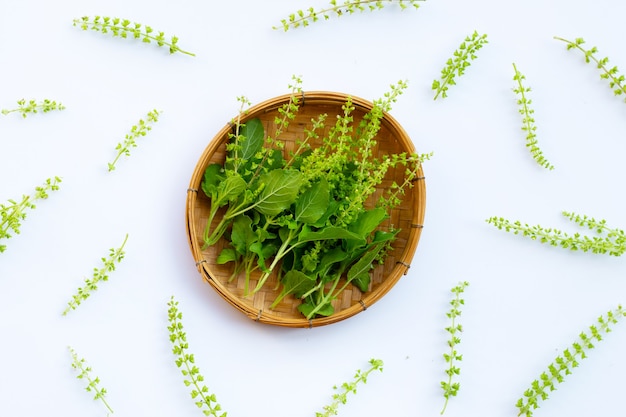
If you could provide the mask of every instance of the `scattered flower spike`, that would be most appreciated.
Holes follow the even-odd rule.
[[[339,17],[346,14],[353,14],[356,12],[371,11],[383,9],[386,3],[395,3],[399,5],[402,11],[412,5],[415,9],[419,9],[419,2],[424,0],[348,0],[339,5],[337,0],[331,0],[328,7],[316,11],[313,7],[304,10],[299,10],[295,13],[290,14],[287,19],[282,19],[280,27],[273,26],[274,30],[282,28],[285,32],[291,29],[308,26],[312,23],[321,19],[328,20],[331,16],[335,16]]]
[[[528,147],[534,160],[546,169],[553,170],[554,168],[543,155],[541,150],[537,144],[535,119],[533,118],[534,111],[530,106],[533,101],[526,96],[531,91],[531,87],[525,87],[522,81],[525,80],[525,76],[521,73],[519,71],[513,62],[513,66],[515,74],[513,80],[517,82],[517,86],[512,90],[519,96],[517,103],[519,106],[519,112],[522,116],[522,130],[526,132],[526,147]]]
[[[626,79],[624,75],[620,75],[617,66],[610,68],[608,67],[609,60],[608,56],[599,60],[595,54],[596,54],[598,50],[595,46],[589,49],[586,49],[582,46],[585,42],[583,38],[577,38],[573,41],[568,40],[555,36],[554,39],[567,43],[567,50],[577,49],[583,53],[585,57],[585,61],[588,63],[594,62],[601,73],[600,77],[609,81],[609,86],[613,91],[616,96],[626,94]],[[626,96],[624,100],[626,103]]]
[[[123,143],[118,143],[115,149],[118,152],[113,162],[108,163],[108,172],[115,170],[115,166],[121,155],[130,156],[130,149],[137,146],[136,139],[145,135],[152,129],[151,125],[157,122],[161,112],[152,109],[147,115],[146,120],[142,119],[139,120],[138,124],[132,126],[131,131],[126,135]]]
[[[609,333],[611,330],[610,326],[626,315],[626,313],[620,305],[615,309],[606,313],[606,317],[601,316],[597,319],[596,324],[589,326],[589,333],[581,332],[577,341],[572,344],[570,348],[565,349],[548,367],[538,378],[531,383],[531,387],[526,390],[521,398],[517,401],[516,406],[519,410],[518,416],[532,417],[533,411],[539,407],[539,402],[548,399],[549,393],[555,390],[558,383],[562,383],[567,375],[571,374],[573,369],[579,366],[579,360],[587,358],[587,352],[595,347],[593,343],[602,341],[603,335]]]
[[[178,52],[192,56],[196,54],[178,48],[178,38],[173,36],[167,41],[164,32],[156,32],[152,27],[138,23],[134,23],[127,19],[96,16],[91,19],[85,15],[81,18],[73,20],[73,25],[79,27],[85,31],[89,29],[105,34],[109,33],[115,37],[138,39],[145,43],[155,43],[160,47],[167,46],[171,55]]]
[[[365,384],[367,382],[367,378],[370,373],[376,370],[383,372],[383,361],[378,359],[371,359],[369,362],[370,366],[366,371],[357,370],[357,371],[352,382],[344,382],[340,387],[334,386],[333,389],[337,390],[341,387],[341,391],[332,395],[333,400],[331,404],[323,407],[324,413],[316,412],[316,417],[327,417],[337,415],[337,410],[340,404],[346,404],[347,400],[347,395],[350,393],[356,394],[358,384],[361,383]]]
[[[58,190],[61,180],[58,176],[53,178],[48,178],[42,186],[36,187],[35,192],[31,195],[23,195],[19,202],[11,199],[4,204],[0,203],[0,239],[7,239],[12,237],[11,233],[20,234],[21,221],[26,218],[26,209],[36,209],[35,201],[48,198],[48,192]],[[0,243],[0,254],[6,250],[6,245]]]
[[[448,59],[445,66],[441,71],[441,78],[432,82],[432,90],[437,91],[434,97],[435,101],[441,95],[442,99],[446,97],[449,86],[456,84],[455,77],[463,75],[466,68],[470,66],[470,61],[477,58],[476,52],[488,43],[486,34],[480,35],[475,31],[472,35],[466,37],[457,50],[453,53],[453,57]]]
[[[28,102],[24,99],[20,99],[22,100],[17,101],[18,107],[13,109],[2,109],[1,113],[4,115],[7,115],[11,113],[18,112],[22,115],[23,118],[26,118],[28,114],[35,114],[39,112],[46,113],[55,110],[64,110],[65,106],[60,103],[46,99],[42,101],[38,102],[35,100],[29,100]]]
[[[98,377],[92,378],[90,374],[92,370],[91,367],[87,366],[83,358],[79,358],[75,351],[70,347],[68,347],[72,357],[72,367],[79,372],[76,378],[86,380],[89,384],[85,387],[86,391],[95,393],[94,400],[101,400],[107,409],[109,413],[113,413],[113,411],[107,402],[105,396],[107,392],[105,388],[99,388],[100,380]]]
[[[127,233],[121,246],[117,250],[112,248],[110,249],[109,258],[102,257],[103,266],[100,268],[94,268],[92,279],[85,279],[85,284],[83,287],[79,288],[76,294],[72,296],[72,300],[68,304],[62,314],[67,315],[71,310],[75,310],[80,304],[90,296],[92,292],[97,290],[100,282],[108,281],[108,273],[114,271],[116,267],[116,263],[120,263],[125,256],[124,247],[128,239],[128,235]]]
[[[461,384],[457,382],[452,382],[453,377],[460,374],[460,369],[455,363],[462,361],[462,355],[457,352],[456,347],[461,341],[459,335],[463,330],[462,325],[457,322],[457,318],[461,315],[461,308],[464,304],[464,300],[461,296],[469,283],[465,281],[450,289],[454,297],[450,302],[451,308],[446,314],[451,321],[450,326],[445,328],[450,337],[447,343],[449,348],[449,352],[443,355],[448,367],[445,372],[448,378],[444,381],[441,381],[441,386],[444,392],[445,403],[440,413],[442,416],[446,409],[450,397],[456,396]]]
[[[577,233],[572,236],[559,230],[552,228],[544,228],[538,225],[534,226],[524,225],[519,221],[512,222],[501,217],[492,217],[485,220],[499,229],[529,237],[542,243],[547,243],[552,246],[565,248],[574,251],[580,250],[584,252],[591,252],[597,254],[607,254],[613,256],[621,256],[626,250],[626,236],[623,230],[617,228],[613,229],[606,226],[606,220],[597,221],[593,218],[588,217],[566,212],[562,212],[563,215],[580,226],[588,228],[595,231],[599,236],[590,237],[581,235]]]
[[[184,377],[184,383],[187,387],[191,387],[191,396],[198,408],[200,408],[205,416],[222,417],[227,417],[227,412],[220,413],[221,407],[217,402],[215,395],[210,393],[206,385],[201,384],[205,380],[195,363],[194,355],[188,352],[188,345],[182,322],[182,314],[178,308],[178,303],[172,296],[168,304],[169,337],[173,347],[172,351],[176,357],[175,363]]]

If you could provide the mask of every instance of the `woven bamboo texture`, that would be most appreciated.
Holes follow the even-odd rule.
[[[203,249],[203,234],[210,208],[210,201],[201,190],[201,183],[206,167],[212,163],[223,163],[226,155],[225,146],[229,139],[228,135],[232,130],[232,125],[228,124],[215,135],[203,152],[193,172],[186,198],[186,216],[188,240],[198,271],[223,299],[253,320],[268,324],[289,327],[312,327],[326,325],[346,319],[366,310],[386,294],[408,270],[417,247],[424,221],[426,200],[426,189],[423,171],[403,198],[403,203],[392,212],[388,223],[401,230],[393,244],[393,250],[384,263],[372,271],[370,290],[364,293],[349,285],[333,303],[334,315],[307,320],[297,309],[301,301],[289,295],[273,310],[269,307],[280,291],[276,276],[272,276],[258,293],[244,297],[244,277],[228,281],[233,271],[232,263],[218,266],[215,261],[217,256],[228,243],[223,237],[216,245]],[[347,95],[333,92],[314,91],[302,93],[299,112],[286,130],[278,138],[285,143],[285,152],[293,150],[297,138],[302,136],[305,128],[310,128],[312,119],[323,113],[328,114],[328,120],[334,120],[334,115],[343,113],[341,106],[345,103]],[[415,149],[407,133],[391,115],[385,113],[380,131],[376,137],[377,147],[374,151],[374,155],[395,154],[403,152],[414,153]],[[263,122],[266,134],[273,136],[275,129],[274,121],[280,107],[290,99],[288,94],[265,101],[250,108],[242,122],[257,117]],[[383,182],[371,200],[376,201],[384,190],[393,182],[402,183],[404,176],[403,166],[389,170]],[[372,107],[372,103],[357,97],[351,96],[355,109],[353,113],[355,126]],[[254,289],[257,276],[253,276],[249,286]]]

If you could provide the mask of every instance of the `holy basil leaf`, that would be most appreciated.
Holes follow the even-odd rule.
[[[231,248],[224,248],[220,253],[217,258],[216,261],[217,264],[225,264],[229,262],[233,262],[237,260],[239,256],[235,250]]]
[[[310,226],[312,226],[320,228],[325,226],[327,221],[329,220],[331,216],[335,215],[340,205],[335,199],[331,199],[324,214],[314,223]]]
[[[378,255],[380,251],[383,247],[384,243],[379,243],[375,245],[356,262],[348,271],[347,276],[347,280],[351,281],[362,274],[366,273],[369,274],[369,272],[372,268],[372,264]]]
[[[330,271],[339,263],[347,259],[349,255],[339,247],[337,247],[330,250],[324,254],[319,264],[320,267],[319,272],[319,276],[324,277],[330,275]]]
[[[354,285],[362,292],[367,292],[369,288],[369,285],[371,281],[371,278],[369,273],[363,273],[359,275],[353,278],[354,279],[350,282]]]
[[[316,280],[315,278],[296,270],[291,270],[286,273],[282,280],[284,288],[287,292],[287,293],[294,294],[295,297],[299,298],[314,287],[316,284]]]
[[[218,185],[218,189],[217,198],[215,202],[213,202],[219,206],[223,206],[229,202],[234,202],[246,191],[247,185],[243,178],[238,175],[232,175],[234,176],[229,176],[225,179]]]
[[[302,175],[299,171],[282,169],[277,169],[262,175],[259,180],[263,187],[255,205],[257,211],[267,216],[276,216],[295,202],[298,193],[302,184]]]
[[[317,183],[314,184],[307,190],[299,196],[295,206],[295,217],[296,221],[308,224],[312,224],[318,221],[325,213],[328,207],[330,194],[328,183],[324,178]]]
[[[313,311],[317,309],[315,314],[323,316],[329,316],[334,313],[334,309],[331,303],[327,303],[319,308],[311,302],[306,302],[299,305],[298,309],[304,316],[309,317],[313,312]]]
[[[201,187],[203,191],[208,197],[214,198],[217,192],[217,188],[220,182],[223,181],[224,177],[222,174],[222,166],[219,164],[210,164],[205,170]]]
[[[259,268],[263,271],[268,271],[265,261],[275,254],[277,253],[278,247],[274,242],[270,241],[265,243],[257,242],[252,243],[249,248],[249,252],[256,254],[257,258],[257,264]]]
[[[240,141],[241,151],[241,158],[244,160],[252,159],[257,153],[261,151],[264,141],[264,129],[261,121],[257,117],[249,120],[240,127],[240,135],[246,138]]]
[[[387,217],[387,213],[385,209],[381,208],[376,208],[368,210],[361,212],[357,219],[352,223],[348,227],[349,230],[358,234],[364,237],[366,237],[379,226],[382,221]]]
[[[315,286],[316,282],[315,278],[296,270],[289,270],[283,277],[281,281],[283,285],[281,292],[275,300],[273,301],[272,308],[275,308],[288,294],[293,294],[295,297],[299,298]]]
[[[298,237],[298,242],[301,243],[318,240],[345,239],[353,239],[365,242],[364,239],[360,236],[346,229],[341,227],[330,226],[315,232],[306,227],[303,228]]]
[[[264,242],[265,240],[272,239],[276,238],[276,234],[269,231],[264,228],[260,227],[255,228],[255,230],[257,236],[257,240],[260,242]],[[257,214],[256,212],[253,213]]]
[[[390,240],[394,240],[396,236],[400,231],[400,229],[397,229],[392,232],[382,231],[376,231],[376,232],[373,239],[372,238],[372,243],[385,242]]]
[[[231,238],[231,243],[238,254],[244,255],[249,252],[250,246],[257,240],[257,236],[252,227],[252,221],[247,215],[240,215],[235,218],[232,225]]]
[[[375,208],[369,210],[363,211],[354,222],[349,225],[348,229],[360,235],[366,240],[376,228],[388,217],[385,209],[381,208]],[[346,250],[349,252],[353,252],[363,244],[357,241],[351,240],[346,242]],[[379,235],[379,231],[375,231],[375,236]]]

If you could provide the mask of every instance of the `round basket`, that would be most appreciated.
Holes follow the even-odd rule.
[[[187,193],[186,204],[187,233],[192,254],[201,275],[227,302],[255,321],[273,325],[289,327],[314,327],[338,322],[365,310],[385,295],[408,270],[420,237],[425,213],[425,182],[422,170],[411,188],[407,189],[402,204],[392,211],[387,222],[400,230],[384,263],[372,270],[370,289],[364,293],[350,284],[333,303],[334,313],[330,316],[308,320],[296,309],[301,301],[292,296],[285,297],[273,310],[269,307],[280,292],[276,276],[270,277],[261,290],[244,298],[244,277],[228,281],[233,271],[232,263],[221,265],[216,263],[217,256],[228,243],[223,237],[216,245],[203,249],[203,233],[210,209],[210,200],[202,191],[201,184],[206,167],[212,163],[224,163],[226,148],[233,125],[227,124],[215,136],[203,152],[194,170]],[[300,102],[300,108],[295,119],[290,122],[288,129],[281,134],[279,139],[285,143],[285,152],[292,147],[306,128],[310,128],[311,119],[323,113],[328,114],[329,120],[342,113],[342,107],[349,95],[333,92],[303,92]],[[389,114],[385,114],[381,124],[381,129],[376,137],[377,145],[374,153],[381,154],[415,153],[414,146],[404,129]],[[290,94],[273,98],[251,107],[242,119],[242,123],[253,118],[259,118],[263,123],[267,135],[273,136],[275,129],[274,121],[281,106],[289,101]],[[404,176],[404,167],[388,170],[384,181],[373,197],[374,202],[392,182],[402,183]],[[372,107],[373,103],[350,95],[355,109],[353,113],[355,126]],[[255,286],[257,277],[253,276],[250,286]]]

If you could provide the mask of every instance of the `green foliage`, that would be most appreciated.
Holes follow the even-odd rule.
[[[303,182],[302,174],[298,171],[294,170],[273,170],[263,175],[258,179],[264,185],[255,203],[255,207],[258,212],[266,216],[275,217],[295,203],[299,192]]]
[[[72,296],[72,300],[68,302],[68,304],[62,314],[67,315],[71,310],[75,310],[80,304],[90,296],[92,292],[97,290],[99,283],[108,281],[109,273],[115,270],[116,264],[121,262],[125,255],[124,247],[128,239],[128,235],[127,233],[121,246],[117,249],[113,248],[109,249],[109,256],[101,258],[103,265],[101,268],[94,268],[92,278],[84,280],[85,284],[83,287],[78,288],[77,293]]]
[[[20,201],[10,199],[5,203],[0,203],[0,239],[7,239],[12,237],[12,233],[19,234],[22,220],[26,219],[27,211],[36,208],[35,202],[38,200],[47,199],[49,192],[58,190],[61,180],[58,176],[53,178],[48,178],[43,185],[35,188],[35,192],[31,195],[23,195]],[[6,250],[6,244],[0,244],[0,254]]]
[[[603,340],[603,336],[611,331],[610,326],[617,323],[626,313],[620,305],[615,309],[607,312],[605,316],[601,316],[597,319],[595,324],[590,326],[588,331],[580,333],[577,340],[570,347],[565,349],[547,368],[547,370],[541,373],[540,377],[532,382],[530,387],[524,392],[522,397],[517,401],[516,406],[519,410],[518,416],[532,417],[534,411],[539,407],[539,403],[548,399],[550,392],[556,390],[558,384],[562,383],[568,375],[572,373],[573,369],[579,366],[579,361],[586,358],[589,351],[595,347],[594,343],[599,342]]]
[[[486,34],[481,35],[475,30],[472,35],[466,37],[457,50],[455,50],[452,57],[448,59],[445,66],[441,71],[441,75],[440,79],[435,79],[432,84],[432,90],[436,91],[434,98],[435,100],[441,95],[442,99],[446,97],[450,85],[456,85],[455,78],[463,75],[467,67],[471,65],[470,61],[477,58],[476,52],[488,43]]]
[[[115,166],[121,155],[130,156],[130,149],[136,147],[137,147],[136,139],[145,136],[152,129],[152,125],[158,122],[158,118],[162,112],[155,110],[153,110],[147,113],[146,119],[140,119],[136,125],[133,125],[129,133],[125,137],[124,141],[117,144],[116,148],[117,154],[114,160],[108,164],[108,172],[115,170]]]
[[[606,220],[596,220],[585,215],[582,216],[574,213],[562,212],[565,217],[582,227],[587,228],[596,232],[598,236],[588,236],[577,233],[570,235],[557,229],[551,228],[544,228],[540,225],[532,226],[516,221],[512,222],[501,217],[491,217],[486,221],[499,229],[529,237],[542,243],[547,243],[552,246],[559,247],[576,251],[591,252],[597,254],[607,254],[613,256],[621,256],[626,250],[626,237],[623,230],[615,228],[610,228],[606,226]]]
[[[346,404],[348,393],[356,394],[358,385],[361,384],[365,384],[370,373],[374,371],[383,371],[383,361],[378,359],[372,359],[369,361],[370,367],[364,371],[358,369],[351,382],[345,382],[340,386],[335,386],[332,388],[338,391],[332,397],[333,401],[330,404],[323,407],[324,412],[316,412],[316,417],[326,417],[333,416],[338,414],[338,409],[341,404]]]
[[[224,164],[210,164],[205,171],[201,187],[212,202],[204,233],[205,246],[212,246],[224,236],[230,244],[218,256],[218,263],[235,263],[232,279],[245,273],[244,291],[246,295],[259,291],[273,272],[277,272],[283,287],[271,306],[275,308],[289,293],[301,298],[300,311],[307,319],[333,313],[332,303],[350,283],[364,292],[368,290],[371,270],[377,264],[384,262],[385,256],[399,230],[390,225],[383,225],[392,210],[399,205],[406,190],[412,186],[420,171],[421,163],[431,156],[401,154],[373,157],[373,150],[377,147],[376,137],[383,117],[406,87],[406,83],[401,81],[380,99],[374,101],[373,109],[358,123],[353,123],[354,105],[349,97],[343,105],[343,113],[334,117],[335,123],[325,130],[326,113],[313,118],[296,142],[297,150],[284,153],[280,136],[300,109],[301,79],[294,77],[289,101],[281,107],[275,120],[276,133],[270,138],[257,118],[241,123],[241,112],[234,124]],[[395,167],[402,168],[405,174],[402,184],[391,183],[378,199],[373,197],[388,170]],[[258,273],[257,285],[251,288],[249,284],[254,271]],[[219,222],[213,222],[219,208],[223,208]],[[311,139],[318,141],[319,147],[311,149]],[[366,209],[366,202],[374,204],[379,200],[378,206]]]
[[[154,43],[160,47],[165,47],[169,48],[170,55],[178,52],[192,56],[196,54],[181,49],[178,45],[178,38],[173,36],[167,39],[164,32],[156,31],[151,27],[125,19],[97,16],[92,18],[85,16],[73,20],[73,26],[78,27],[85,31],[92,30],[106,34],[110,34],[115,37],[136,39],[144,43]]]
[[[595,63],[596,67],[601,73],[600,78],[609,81],[609,86],[613,91],[615,96],[619,96],[626,93],[626,79],[624,75],[620,74],[617,66],[609,67],[609,57],[599,58],[597,56],[598,49],[595,46],[587,49],[583,46],[585,42],[583,38],[576,38],[572,41],[559,37],[554,36],[554,39],[567,43],[567,50],[577,49],[584,54],[585,63]],[[626,96],[624,100],[626,103]]]
[[[182,320],[182,312],[179,311],[178,304],[173,295],[168,303],[168,328],[170,341],[173,346],[172,351],[176,358],[175,362],[184,377],[183,383],[191,389],[191,397],[198,408],[201,409],[205,416],[222,417],[227,417],[227,412],[220,413],[222,408],[217,402],[215,394],[210,393],[207,386],[203,384],[204,378],[195,364],[195,359],[193,354],[188,352],[188,344],[186,334],[183,327]]]
[[[424,0],[347,0],[339,5],[337,0],[331,0],[328,7],[317,10],[313,7],[290,14],[287,19],[282,19],[280,27],[274,26],[273,29],[282,29],[286,32],[290,29],[309,26],[311,23],[319,21],[320,19],[327,20],[333,16],[340,17],[340,16],[353,14],[357,12],[372,11],[383,9],[388,4],[395,3],[403,10],[411,6],[418,10],[419,2]]]
[[[2,109],[1,112],[3,115],[7,115],[11,113],[19,112],[24,119],[30,114],[35,114],[39,112],[46,113],[55,110],[64,110],[65,106],[60,103],[46,99],[42,101],[31,100],[27,101],[25,99],[17,100],[18,107],[13,109]]]
[[[461,354],[457,350],[457,346],[461,341],[459,334],[463,331],[462,325],[458,321],[458,317],[461,316],[461,308],[465,303],[461,297],[465,289],[470,284],[465,280],[450,290],[454,297],[450,302],[451,308],[446,314],[451,321],[450,325],[445,328],[450,337],[447,343],[450,351],[443,355],[448,367],[445,371],[448,380],[441,381],[441,385],[445,402],[440,414],[444,414],[450,397],[457,395],[460,386],[460,382],[453,382],[453,377],[460,374],[460,369],[457,364],[463,359]]]
[[[514,73],[515,72],[513,79],[517,84],[513,90],[518,96],[517,103],[519,106],[519,112],[522,116],[522,130],[526,132],[526,147],[528,147],[534,160],[546,169],[553,170],[554,166],[545,158],[537,143],[536,134],[536,128],[534,116],[534,109],[531,108],[532,100],[527,97],[532,88],[524,86],[523,81],[525,80],[525,76],[519,71],[513,62]]]
[[[86,391],[94,394],[94,400],[100,400],[106,407],[109,413],[113,413],[113,411],[107,402],[105,396],[107,392],[105,388],[100,388],[100,380],[98,377],[92,378],[91,376],[92,368],[85,363],[85,359],[79,358],[75,351],[70,346],[68,348],[72,357],[72,368],[79,372],[76,378],[87,381]]]

